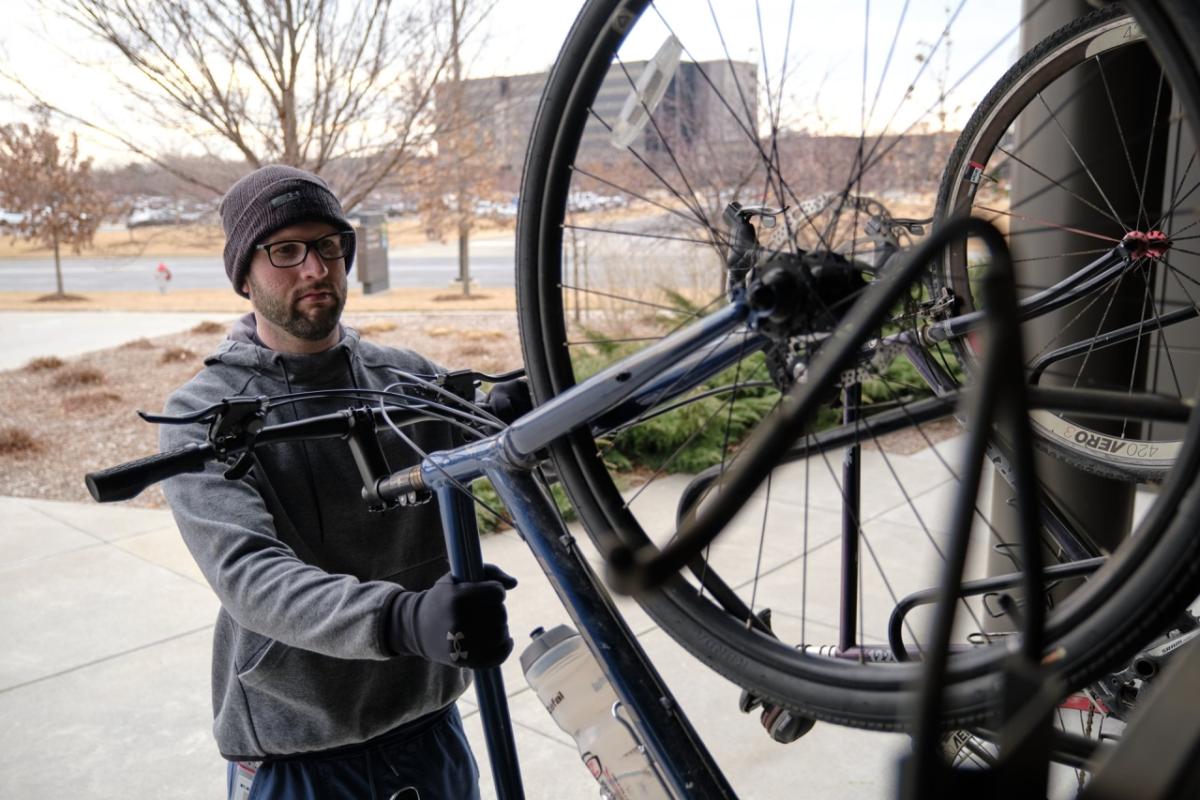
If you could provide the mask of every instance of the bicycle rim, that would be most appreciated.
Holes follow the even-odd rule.
[[[797,147],[798,139],[780,143],[784,103],[767,98],[803,94],[792,71],[763,66],[755,90],[766,125],[732,125],[748,141],[692,154],[672,145],[672,134],[646,122],[637,145],[612,150],[632,163],[586,161],[585,137],[610,137],[619,124],[603,117],[603,107],[620,116],[619,102],[597,96],[611,70],[626,79],[624,101],[677,25],[669,3],[589,2],[574,25],[544,93],[526,162],[518,236],[518,296],[523,348],[536,396],[541,400],[560,393],[596,366],[654,340],[721,294],[727,234],[704,213],[734,198],[720,180],[703,181],[720,170],[688,169],[746,155],[759,169],[748,200],[800,207],[801,217],[778,216],[786,248],[821,247],[855,255],[859,230],[888,183],[830,177],[827,190],[814,180],[800,193],[775,148]],[[936,446],[947,432],[913,425],[908,436],[927,449],[915,460],[898,452],[894,442],[862,435],[873,476],[863,478],[867,498],[851,524],[859,529],[857,660],[813,655],[838,638],[840,588],[821,596],[813,578],[835,570],[842,522],[837,509],[814,507],[810,491],[819,481],[839,496],[841,452],[815,454],[773,473],[765,503],[747,505],[738,523],[719,540],[701,570],[720,575],[754,613],[770,606],[778,639],[763,635],[698,589],[699,579],[680,576],[638,598],[657,623],[706,664],[743,686],[813,717],[869,728],[903,728],[918,666],[866,663],[884,641],[882,622],[900,596],[931,585],[942,533],[929,519],[943,492],[952,492],[955,466]],[[651,468],[627,470],[621,445],[582,430],[550,447],[558,473],[585,525],[602,548],[610,531],[632,544],[669,535],[685,477],[665,477],[687,449],[671,443]],[[1050,637],[1070,644],[1063,670],[1076,682],[1089,678],[1166,618],[1128,620],[1145,598],[1115,591],[1166,537],[1188,484],[1171,474],[1135,542],[1050,619]],[[722,385],[703,384],[692,393],[704,398],[669,412],[700,417],[684,437],[692,445],[714,420],[718,469],[736,459],[739,441],[773,403],[772,385],[802,372],[807,341],[797,335],[785,348],[733,364]],[[967,724],[987,718],[998,695],[992,648],[979,648],[953,660],[946,723]],[[860,158],[873,146],[880,149],[859,164],[911,163],[913,148],[939,144],[937,135],[910,135],[939,108],[936,102],[905,118],[850,135]],[[878,400],[887,407],[908,406],[912,387],[882,366],[872,366],[863,376],[880,384]],[[1177,41],[1166,40],[1162,57],[1179,83],[1195,88],[1195,58]],[[896,77],[904,103],[939,95],[905,91],[914,71],[922,75],[947,20],[939,18],[920,64]],[[853,111],[873,106],[884,120],[895,106],[887,104],[876,69]],[[742,51],[710,32],[719,49],[709,63],[725,63],[730,77]],[[754,27],[757,52],[802,52]],[[733,82],[721,106],[732,118],[750,105]],[[668,293],[646,277],[659,262],[676,271]],[[922,176],[896,178],[927,188],[929,214],[940,165]],[[704,54],[679,35],[683,62],[706,63]],[[905,312],[932,299],[917,290],[893,322],[903,328]],[[976,603],[962,633],[976,629],[985,609]],[[761,29],[782,36],[797,23],[774,25],[767,19]],[[691,79],[715,89],[716,80],[693,67]],[[741,407],[716,399],[731,395],[762,402]],[[1187,448],[1181,448],[1179,471],[1196,470]],[[740,433],[731,433],[728,420],[737,414],[749,419]],[[944,351],[930,357],[948,373],[955,367]],[[1115,626],[1104,631],[1089,623],[1106,612]],[[909,565],[889,574],[882,562],[888,558]],[[1161,558],[1156,570],[1179,564],[1176,558]],[[921,620],[914,617],[907,633],[916,639]],[[641,425],[630,425],[622,435],[635,438]],[[1009,65],[999,64],[991,81],[1001,77]],[[986,524],[981,524],[980,541],[991,539]],[[875,57],[885,61],[887,36]],[[774,135],[746,137],[749,128]],[[951,386],[934,375],[935,390]],[[637,265],[620,272],[610,264]]]
[[[1145,385],[1175,397],[1190,398],[1197,387],[1187,368],[1197,331],[1195,298],[1200,294],[1189,236],[1191,209],[1181,193],[1190,187],[1188,153],[1181,145],[1182,115],[1178,113],[1172,83],[1159,73],[1138,23],[1119,6],[1109,6],[1073,22],[1030,50],[990,92],[968,122],[946,168],[938,198],[937,219],[967,212],[1003,224],[1015,251],[1023,291],[1030,294],[1083,267],[1124,239],[1160,235],[1170,242],[1157,257],[1142,257],[1112,282],[1028,327],[1028,363],[1037,383],[1135,392]],[[1082,469],[1117,479],[1160,479],[1178,453],[1182,431],[1175,425],[1142,425],[1128,418],[1099,427],[1089,420],[1042,411],[1031,416],[1043,448]],[[948,247],[939,269],[933,273],[933,291],[946,297],[955,314],[975,309],[975,274],[965,242]],[[1067,131],[1071,121],[1088,112],[1095,124],[1084,137]],[[952,340],[957,354],[969,365],[976,356],[968,338]],[[1151,72],[1134,88],[1128,74]],[[1013,186],[1013,170],[1022,169],[1023,187]]]

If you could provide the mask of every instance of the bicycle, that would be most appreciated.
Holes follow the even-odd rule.
[[[372,503],[439,497],[458,575],[475,571],[463,484],[486,473],[598,655],[677,794],[724,797],[730,791],[687,723],[657,702],[670,695],[624,627],[530,473],[543,449],[619,585],[633,592],[655,620],[703,662],[765,701],[804,717],[877,729],[907,729],[923,664],[896,659],[910,641],[926,660],[912,621],[902,615],[888,647],[882,621],[901,600],[905,587],[886,578],[890,602],[868,627],[864,583],[885,542],[867,535],[871,482],[860,480],[864,459],[893,472],[880,437],[900,430],[934,446],[927,424],[955,413],[963,376],[982,374],[979,327],[985,319],[972,272],[979,252],[953,220],[966,206],[985,208],[989,160],[1011,126],[1035,97],[1050,111],[1049,133],[1059,129],[1045,97],[1061,75],[1092,66],[1107,91],[1102,65],[1152,43],[1163,67],[1147,153],[1173,138],[1185,164],[1159,214],[1146,213],[1144,177],[1136,225],[1094,252],[1055,253],[1034,258],[1087,259],[1063,279],[1024,300],[1016,314],[1027,323],[1069,303],[1111,305],[1123,281],[1145,280],[1147,297],[1136,322],[1097,328],[1038,354],[1028,370],[1042,376],[1121,343],[1172,361],[1170,335],[1196,315],[1194,302],[1172,310],[1153,300],[1154,279],[1193,280],[1168,262],[1186,240],[1191,161],[1180,144],[1186,119],[1161,105],[1165,86],[1193,121],[1197,110],[1196,12],[1182,3],[1132,4],[1137,23],[1110,9],[1074,24],[1026,55],[990,94],[951,155],[933,219],[895,215],[873,196],[870,169],[891,153],[908,156],[904,137],[851,137],[852,175],[829,193],[800,194],[782,173],[804,144],[780,135],[784,72],[765,76],[772,135],[762,144],[746,97],[725,98],[735,136],[715,150],[681,149],[689,114],[674,110],[678,129],[663,132],[655,115],[687,46],[673,37],[669,6],[607,0],[588,3],[568,37],[542,100],[526,163],[518,241],[518,291],[523,348],[539,408],[511,427],[451,453],[429,454],[417,468],[388,476],[363,468]],[[1036,445],[1074,466],[1122,478],[1160,481],[1159,498],[1132,538],[1046,619],[1045,648],[1067,686],[1083,687],[1134,655],[1146,639],[1168,629],[1198,591],[1193,543],[1187,542],[1196,462],[1189,390],[1180,385],[1174,397],[1139,393],[1124,379],[1114,389],[1029,387]],[[813,481],[806,464],[828,465],[828,449],[845,447],[850,455],[837,486],[847,508],[832,520],[847,531],[834,601],[841,610],[836,645],[824,647],[808,635],[807,567],[802,566],[798,625],[779,612],[784,596],[756,575],[741,586],[720,578],[722,551],[704,553],[716,532],[737,536],[730,522],[761,483],[795,494]],[[726,423],[716,463],[687,483],[676,502],[680,532],[671,544],[645,530],[631,506],[665,467],[627,493],[620,437],[719,397],[701,416]],[[611,288],[564,281],[565,231],[660,242],[637,256],[678,264],[683,244],[711,249],[699,283],[720,271],[721,293],[707,306],[696,290],[626,293],[626,305],[666,316],[679,330],[661,339],[662,320],[613,311]],[[976,624],[978,643],[948,660],[940,719],[950,729],[994,722],[1006,639]],[[91,479],[94,496],[111,499],[155,479],[303,431],[295,426],[251,431],[242,424],[225,446],[162,456]],[[578,187],[607,187],[660,214],[643,225],[684,220],[660,234],[635,227],[603,231],[571,216],[569,200]],[[1070,515],[1043,487],[1036,508],[1043,533],[1066,563],[1099,553]],[[591,117],[626,144],[617,153],[635,163],[576,163]],[[410,423],[429,415],[480,425],[427,385],[425,398],[388,398]],[[684,167],[697,162],[714,168],[721,227],[710,220]],[[600,117],[598,92],[610,70],[626,77],[631,100],[610,121]],[[831,395],[840,395],[845,423],[819,434],[803,428],[805,416]],[[1038,618],[1042,604],[1012,602],[1013,576],[991,587],[1005,617]],[[314,421],[311,429],[357,437],[390,424],[384,407],[350,434],[343,418]],[[269,408],[243,399],[210,413],[218,428],[236,412],[258,422]],[[621,356],[577,384],[575,359],[584,347],[592,361]],[[939,535],[917,512],[914,539],[940,555]],[[1005,478],[1015,475],[1006,448],[993,442],[989,456]],[[1056,188],[1091,175],[1081,156],[1068,177],[1046,178]],[[1119,419],[1116,435],[1079,422],[1097,415]],[[647,190],[669,168],[681,176],[680,186]],[[996,216],[1037,226],[1048,222],[1010,210]],[[825,556],[802,528],[800,554]],[[647,53],[646,61],[623,57],[625,42]],[[906,586],[922,590],[930,582],[908,570]],[[1037,563],[1029,546],[1013,551],[1021,564]],[[913,380],[930,386],[932,397],[913,398]],[[741,160],[757,167],[745,176],[725,164]],[[1144,437],[1128,420],[1151,426],[1159,438]],[[769,527],[766,510],[752,525],[756,534]],[[739,74],[722,40],[728,77]],[[1097,231],[1055,223],[1086,239]],[[1005,244],[993,242],[988,251],[1003,262]],[[901,356],[916,372],[896,378]],[[606,315],[619,335],[597,330]],[[1135,163],[1118,123],[1125,160]],[[623,351],[646,340],[656,342],[633,354]],[[734,416],[750,436],[733,435]],[[489,715],[503,717],[493,695]],[[934,234],[914,246],[932,221]],[[1152,280],[1144,269],[1166,264]],[[1077,369],[1074,383],[1093,381]]]

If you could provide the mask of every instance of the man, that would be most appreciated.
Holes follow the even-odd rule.
[[[479,775],[454,704],[469,683],[466,669],[499,665],[511,651],[503,600],[517,582],[490,564],[481,583],[460,583],[451,579],[436,504],[369,513],[353,458],[345,441],[323,440],[258,448],[252,470],[241,479],[227,480],[221,465],[166,481],[163,487],[186,544],[222,603],[214,633],[213,674],[214,734],[221,753],[227,760],[230,798],[299,798],[477,798]],[[416,353],[375,346],[339,323],[354,255],[354,236],[337,199],[321,179],[298,169],[268,165],[237,181],[221,202],[225,269],[236,291],[250,299],[254,311],[240,320],[200,373],[170,397],[166,412],[181,415],[233,396],[276,395],[332,389],[385,389],[399,380],[394,370],[431,377],[438,369]],[[307,399],[273,408],[265,422],[272,424],[345,408],[352,400]],[[452,446],[449,425],[426,423],[409,428],[413,442],[427,452]],[[389,431],[380,440],[393,470],[415,462],[417,455]],[[195,426],[162,426],[161,447],[168,450],[205,438]],[[529,406],[523,383],[493,391],[514,416]],[[456,636],[468,646],[452,651]]]

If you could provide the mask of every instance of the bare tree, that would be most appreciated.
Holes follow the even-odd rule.
[[[437,153],[422,181],[422,212],[426,229],[440,238],[447,227],[452,227],[457,237],[459,274],[463,295],[470,295],[469,239],[475,223],[477,201],[489,195],[494,188],[500,167],[493,148],[494,136],[493,126],[497,124],[494,105],[504,102],[504,98],[492,95],[490,90],[497,82],[485,81],[475,85],[484,92],[469,91],[470,83],[464,79],[465,44],[495,5],[494,0],[445,0],[448,22],[446,79],[437,88],[435,96],[435,121]]]
[[[0,206],[20,217],[10,225],[16,237],[38,241],[54,250],[57,297],[65,297],[61,268],[60,249],[63,245],[71,247],[77,253],[92,240],[106,209],[106,201],[95,186],[91,169],[91,159],[80,159],[76,137],[72,135],[66,147],[60,146],[58,137],[46,127],[46,120],[34,129],[24,124],[0,126]]]
[[[271,162],[297,166],[322,174],[338,188],[348,209],[410,165],[429,144],[429,114],[433,90],[447,63],[437,18],[442,9],[414,0],[364,0],[351,4],[326,0],[42,0],[112,48],[122,68],[112,68],[113,75],[134,103],[134,112],[155,128],[183,132],[210,154],[235,153],[252,169]],[[108,126],[65,107],[54,111],[120,140],[132,151],[197,186],[219,194],[227,188],[126,133],[137,125]]]

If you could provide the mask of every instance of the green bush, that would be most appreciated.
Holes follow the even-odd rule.
[[[618,473],[657,472],[697,473],[728,458],[765,416],[774,409],[780,395],[774,387],[740,388],[730,402],[732,391],[687,402],[678,397],[679,407],[662,414],[652,415],[606,437],[599,447],[609,469]],[[898,401],[909,402],[933,394],[911,363],[904,357],[895,358],[879,377],[863,383],[864,413],[871,413],[871,404],[883,409],[893,407]],[[586,330],[587,339],[594,343],[590,349],[578,348],[571,353],[576,380],[580,381],[641,348],[637,345],[620,344],[593,330]],[[770,382],[764,354],[756,353],[693,390],[691,396],[736,383]],[[840,399],[835,393],[817,412],[808,429],[813,433],[841,424]],[[963,371],[948,350],[939,361],[959,380]]]
[[[679,405],[666,413],[652,412],[611,434],[598,443],[602,457],[618,484],[646,478],[649,473],[697,473],[732,456],[752,431],[776,406],[780,395],[773,385],[748,387],[687,401],[712,390],[749,382],[772,384],[763,353],[755,353],[737,365],[712,378],[683,397],[675,398],[669,405]],[[909,360],[901,356],[890,362],[881,375],[862,384],[864,413],[872,414],[872,404],[880,411],[933,394]],[[600,330],[585,328],[581,331],[591,346],[572,349],[572,360],[576,381],[581,381],[644,347],[639,343],[621,343]],[[809,426],[809,432],[818,432],[840,425],[843,414],[838,393],[832,392],[828,403],[819,408]],[[680,293],[664,290],[670,304],[684,314],[695,314],[701,310]],[[936,360],[960,381],[963,371],[947,347]],[[674,328],[679,321],[663,314],[649,318],[660,323],[663,333]],[[906,302],[914,308],[924,297],[923,288]],[[882,333],[886,334],[899,329],[890,325]]]
[[[776,404],[779,393],[770,387],[750,387],[684,403],[665,413],[652,414],[608,436],[600,444],[601,453],[610,468],[618,472],[654,471],[694,473],[721,462],[727,447],[731,452]],[[588,338],[599,343],[591,353],[578,350],[572,354],[576,380],[583,380],[618,359],[634,351],[636,347],[617,345],[590,331]],[[769,381],[763,354],[754,354],[737,367],[726,370],[692,391],[692,395],[749,381]]]

